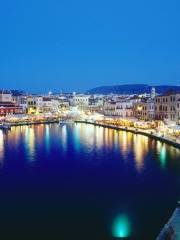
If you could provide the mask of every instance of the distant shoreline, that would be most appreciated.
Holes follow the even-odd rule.
[[[55,123],[59,123],[59,120],[52,120],[48,121],[36,122],[24,122],[20,123],[22,122],[18,123],[10,123],[11,128],[12,127],[19,126],[24,126],[28,125],[26,126],[32,125],[47,124]]]

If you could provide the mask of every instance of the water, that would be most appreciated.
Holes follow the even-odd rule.
[[[1,235],[5,234],[3,239],[19,239],[22,235],[24,239],[49,239],[74,240],[87,239],[96,240],[123,239],[154,240],[163,226],[168,220],[175,208],[180,195],[180,150],[144,136],[83,124],[78,124],[63,126],[53,125],[44,125],[13,127],[11,131],[4,133],[0,132],[0,217]]]

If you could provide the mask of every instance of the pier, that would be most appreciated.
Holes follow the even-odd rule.
[[[157,238],[156,240],[179,240],[180,238],[180,207],[177,207],[174,212],[172,216],[168,222],[164,227],[160,233],[160,234]]]

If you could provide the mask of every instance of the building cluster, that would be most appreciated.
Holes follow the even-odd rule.
[[[12,91],[4,90],[0,90],[0,116],[8,115],[13,114],[22,114],[23,112],[23,110],[20,105],[15,102],[14,101],[13,96],[11,92]]]
[[[168,124],[168,123],[173,122],[180,125],[180,93],[176,93],[170,92],[163,95],[156,94],[155,90],[153,87],[150,94],[136,95],[118,95],[112,94],[108,95],[96,94],[92,95],[71,93],[73,94],[54,94],[50,93],[46,95],[31,95],[16,91],[0,90],[0,116],[4,116],[18,114],[30,114],[53,113],[60,114],[64,111],[69,109],[75,106],[82,110],[92,112],[98,112],[105,115],[105,116],[117,118],[134,118],[143,120],[148,121],[155,120],[159,120],[163,121]]]

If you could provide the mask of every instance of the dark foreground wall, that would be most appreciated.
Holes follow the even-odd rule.
[[[180,207],[178,207],[174,212],[168,223],[166,224],[160,234],[157,238],[156,240],[180,240]]]

